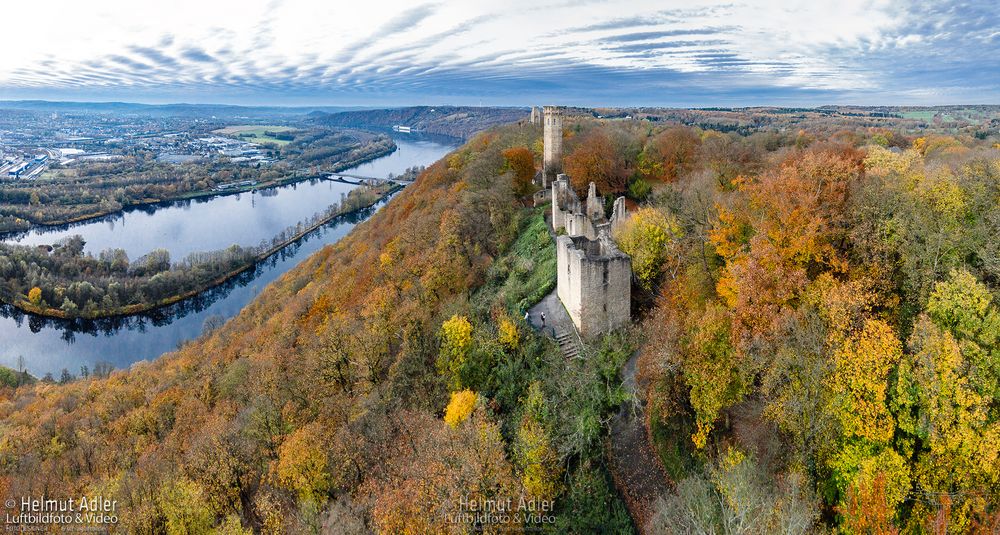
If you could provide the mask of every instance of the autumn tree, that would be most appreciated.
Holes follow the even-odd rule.
[[[206,502],[207,497],[201,488],[195,483],[187,479],[181,478],[161,487],[158,497],[158,502],[165,519],[165,531],[171,535],[193,535],[209,532],[214,522],[214,517]]]
[[[454,315],[443,323],[439,333],[441,344],[437,365],[439,372],[447,378],[448,384],[452,391],[460,390],[463,385],[463,375],[472,345],[472,325],[465,316]]]
[[[974,224],[970,192],[962,186],[966,180],[947,166],[928,167],[917,151],[911,150],[897,154],[880,147],[870,147],[864,161],[868,176],[857,211],[861,217],[854,231],[856,248],[867,262],[899,264],[896,276],[902,281],[901,294],[908,322],[922,310],[935,283],[952,270],[960,267],[974,252],[983,248],[974,241]]]
[[[463,511],[460,504],[488,500],[516,500],[523,492],[508,459],[499,427],[477,411],[466,423],[454,428],[426,413],[408,412],[401,415],[406,424],[383,444],[385,464],[371,474],[371,480],[361,487],[361,493],[373,501],[372,520],[378,532],[420,535],[428,533],[444,533],[473,527],[463,522],[457,525],[448,519]],[[482,526],[485,533],[509,532],[514,524],[493,524]]]
[[[470,390],[466,389],[458,392],[451,393],[451,399],[445,410],[444,421],[453,428],[457,426],[468,418],[474,410],[477,399],[477,395]]]
[[[905,434],[907,447],[916,450],[916,480],[920,490],[931,493],[955,493],[950,508],[950,522],[958,529],[968,529],[976,513],[984,510],[982,489],[990,488],[1000,477],[1000,427],[988,420],[987,411],[990,399],[979,395],[966,374],[968,364],[962,353],[961,345],[950,332],[942,329],[929,316],[920,316],[909,341],[910,353],[901,363],[895,388],[894,408],[898,414],[900,428]],[[913,517],[917,518],[932,513],[925,504],[918,503]]]
[[[615,238],[620,249],[631,257],[632,269],[641,287],[647,291],[652,291],[659,280],[670,255],[672,242],[680,235],[681,230],[675,219],[658,209],[649,207],[644,207],[630,217],[616,234]]]
[[[895,421],[887,405],[887,394],[889,373],[902,358],[902,345],[892,328],[880,319],[868,319],[860,331],[848,337],[834,354],[835,366],[833,382],[833,390],[837,397],[835,409],[843,427],[845,435],[849,437],[855,436],[882,443],[889,442],[895,429]]]
[[[562,485],[563,468],[560,457],[554,446],[550,433],[542,423],[542,414],[544,402],[539,384],[535,382],[529,388],[525,406],[525,413],[518,429],[515,444],[515,459],[523,471],[522,484],[530,497],[540,500],[554,500],[561,491]]]
[[[503,151],[503,156],[505,160],[505,168],[512,173],[513,179],[514,191],[516,195],[521,196],[527,195],[530,191],[532,187],[535,174],[534,156],[531,150],[526,147],[514,147]]]
[[[671,182],[688,173],[694,168],[697,162],[698,150],[701,141],[697,133],[691,128],[678,126],[666,130],[660,133],[649,142],[640,156],[640,171],[648,178]]]
[[[704,447],[722,409],[740,401],[750,387],[749,378],[732,345],[729,331],[730,319],[721,305],[711,304],[703,310],[689,316],[690,325],[681,341],[684,380],[690,389],[690,403],[695,412],[697,429],[691,439],[698,448]]]
[[[570,153],[565,156],[563,164],[565,172],[569,175],[573,186],[579,194],[584,195],[592,181],[602,195],[617,194],[625,191],[628,180],[628,173],[619,153],[615,151],[612,141],[602,129],[593,129],[585,135]]]
[[[718,294],[733,311],[735,318],[734,330],[741,346],[770,338],[777,329],[781,315],[806,286],[810,272],[843,271],[846,267],[844,256],[837,246],[843,238],[846,204],[850,187],[860,171],[860,156],[854,151],[835,147],[810,149],[786,158],[777,169],[769,171],[754,179],[736,179],[740,194],[732,206],[720,206],[718,222],[709,233],[710,240],[726,263],[717,283]]]
[[[936,284],[928,300],[927,313],[935,324],[951,333],[959,343],[960,350],[968,365],[968,376],[970,383],[984,399],[993,400],[994,420],[998,417],[1000,398],[1000,313],[994,304],[993,297],[988,288],[966,270],[953,270],[947,279]]]
[[[509,351],[516,351],[520,344],[520,335],[517,324],[505,315],[499,319],[498,338],[499,344]]]
[[[843,526],[852,533],[865,533],[873,535],[897,535],[899,530],[894,523],[895,509],[889,506],[886,494],[886,474],[880,473],[871,482],[864,482],[851,486],[847,499],[846,505],[839,507],[838,511],[843,517]]]
[[[319,423],[312,423],[298,429],[286,438],[280,447],[275,472],[281,485],[295,492],[301,500],[322,501],[329,490],[331,477],[329,470],[329,463],[326,452],[322,448],[324,441],[322,429]]]

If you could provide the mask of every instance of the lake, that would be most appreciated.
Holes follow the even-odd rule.
[[[120,370],[135,362],[154,358],[201,334],[207,318],[213,322],[235,316],[263,287],[327,244],[334,243],[385,203],[371,209],[335,219],[240,276],[193,299],[146,314],[106,320],[56,320],[25,314],[10,306],[0,306],[0,365],[15,368],[18,355],[23,356],[27,370],[38,377],[50,371],[56,378],[64,367],[76,375],[84,364],[92,369],[96,361],[109,362]],[[96,254],[106,248],[123,248],[133,260],[159,247],[168,250],[175,261],[193,252],[221,249],[234,244],[252,246],[336,203],[355,186],[326,180],[311,180],[249,193],[167,203],[128,210],[120,214],[63,227],[36,229],[10,240],[25,244],[50,244],[68,236],[81,235],[86,242],[85,250]],[[389,155],[345,171],[364,176],[382,177],[401,173],[408,167],[432,164],[458,145],[452,139],[394,135],[398,149]]]

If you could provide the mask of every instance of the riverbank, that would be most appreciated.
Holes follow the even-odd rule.
[[[194,297],[212,288],[221,285],[247,271],[323,226],[337,219],[368,209],[399,191],[404,186],[397,184],[390,184],[374,187],[367,187],[363,190],[354,190],[348,195],[346,204],[331,212],[324,214],[305,225],[297,225],[297,231],[285,238],[275,242],[266,250],[258,252],[236,267],[196,287],[169,296],[150,303],[136,303],[109,310],[93,310],[77,309],[78,313],[70,314],[63,308],[50,307],[41,303],[36,304],[23,297],[2,300],[24,312],[38,316],[63,320],[78,319],[90,320],[125,317],[150,312]]]
[[[320,174],[305,173],[298,170],[287,176],[253,183],[220,191],[213,189],[186,192],[166,198],[148,198],[124,204],[114,209],[103,209],[67,218],[37,222],[26,219],[31,225],[25,227],[0,233],[0,242],[33,230],[59,228],[84,223],[119,214],[129,210],[158,206],[181,201],[205,199],[239,194],[252,191],[284,186],[332,174],[356,167],[391,155],[398,149],[398,145],[393,141],[389,146],[367,153],[361,157],[338,162]]]

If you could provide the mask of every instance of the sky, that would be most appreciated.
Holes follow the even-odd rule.
[[[1000,9],[993,1],[836,1],[728,2],[617,0],[505,0],[419,1],[346,0],[194,1],[99,0],[84,2],[35,0],[5,3],[0,40],[0,99],[355,106],[437,104],[631,106],[640,105],[690,107],[775,105],[814,106],[829,104],[900,105],[999,104],[1000,98]]]

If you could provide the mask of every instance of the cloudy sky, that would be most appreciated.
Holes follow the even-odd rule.
[[[0,42],[0,99],[103,100],[317,105],[470,104],[524,105],[545,102],[586,105],[663,105],[674,106],[763,105],[1000,103],[1000,8],[992,1],[742,1],[730,3],[664,0],[464,0],[429,2],[368,0],[174,1],[116,0],[79,2],[37,0],[4,4]]]

